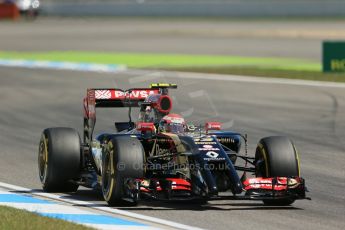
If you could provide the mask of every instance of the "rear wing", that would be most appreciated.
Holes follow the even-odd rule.
[[[146,97],[152,94],[158,94],[160,89],[142,88],[138,88],[125,90],[119,89],[108,89],[104,88],[102,89],[87,89],[87,95],[86,100],[88,105],[92,104],[96,107],[135,107],[139,106],[139,102],[144,101]]]
[[[156,94],[168,94],[168,88],[177,88],[177,84],[155,83],[150,85],[150,88],[134,88],[126,90],[119,89],[113,88],[93,88],[87,89],[87,94],[83,101],[84,107],[84,142],[89,144],[92,138],[92,134],[96,120],[96,107],[139,107],[141,102],[143,102],[149,95]]]

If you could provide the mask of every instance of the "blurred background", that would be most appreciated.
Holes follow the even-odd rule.
[[[12,12],[15,23],[9,23],[10,17],[4,17],[0,25],[1,32],[0,43],[0,57],[9,58],[56,61],[89,62],[103,64],[119,64],[132,68],[153,68],[188,71],[286,77],[312,79],[338,81],[344,79],[336,74],[329,75],[321,73],[323,60],[322,47],[324,41],[340,41],[345,39],[345,2],[340,0],[224,0],[75,0],[5,0],[2,5],[8,5],[12,2],[18,9],[19,13]],[[10,51],[21,51],[21,54],[16,54]],[[36,53],[43,50],[46,53]],[[23,51],[36,51],[27,53]]]

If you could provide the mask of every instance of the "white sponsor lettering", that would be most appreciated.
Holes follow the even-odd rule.
[[[147,97],[149,95],[157,93],[159,91],[149,90],[134,90],[130,92],[131,93],[115,90],[115,98],[123,98],[127,97],[134,98],[138,98],[142,99]]]
[[[200,151],[218,151],[221,149],[217,148],[199,148]]]
[[[115,91],[115,98],[123,97],[124,95],[125,94],[121,91]]]
[[[203,137],[205,138],[194,138],[194,141],[207,142],[214,141],[214,139],[210,137],[205,137],[207,138]]]
[[[250,178],[252,179],[249,179],[249,183],[252,184],[271,184],[272,182],[271,180],[267,180],[254,178]]]
[[[210,145],[214,145],[218,143],[214,142],[202,142],[196,141],[195,144],[206,145],[206,144]]]

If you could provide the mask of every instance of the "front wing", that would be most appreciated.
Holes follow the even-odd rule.
[[[305,194],[307,190],[305,186],[304,179],[300,177],[281,177],[265,178],[260,177],[256,178],[249,178],[243,182],[244,190],[240,195],[226,196],[215,195],[209,196],[202,196],[194,194],[192,188],[193,187],[190,181],[184,179],[178,178],[153,179],[147,180],[142,179],[139,181],[140,187],[139,192],[142,197],[160,200],[188,200],[201,198],[211,200],[220,200],[218,199],[227,200],[262,200],[291,199],[295,200],[300,199],[310,199]]]

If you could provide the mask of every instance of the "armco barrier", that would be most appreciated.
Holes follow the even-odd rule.
[[[147,16],[184,17],[304,17],[345,17],[345,0],[46,0],[42,1],[42,14],[60,16]]]
[[[0,3],[0,19],[10,19],[14,20],[18,19],[20,15],[17,6],[13,3]]]

